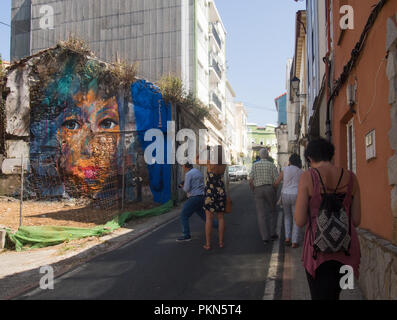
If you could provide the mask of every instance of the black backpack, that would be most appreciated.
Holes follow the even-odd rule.
[[[343,204],[347,194],[337,194],[337,190],[341,182],[344,173],[343,168],[339,181],[335,190],[333,193],[327,193],[326,188],[324,184],[319,171],[315,169],[319,176],[321,184],[323,188],[322,201],[316,219],[317,228],[313,245],[314,251],[313,258],[317,259],[317,252],[328,253],[346,252],[344,253],[349,256],[351,241],[351,214],[347,214]],[[310,229],[311,227],[311,217],[310,219]]]

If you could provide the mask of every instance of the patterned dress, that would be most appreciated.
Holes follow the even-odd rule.
[[[210,172],[207,175],[207,179],[205,191],[205,197],[204,210],[208,211],[212,213],[221,212],[225,212],[226,198],[226,192],[225,185],[223,179],[223,175]]]

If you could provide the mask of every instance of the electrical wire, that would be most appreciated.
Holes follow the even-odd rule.
[[[383,64],[386,60],[387,59],[383,58],[379,66],[375,79],[374,89],[374,93],[373,97],[372,102],[368,110],[363,119],[364,120],[361,120],[360,113],[360,105],[361,104],[357,103],[357,114],[359,122],[360,125],[365,122],[369,114],[372,110],[373,106],[374,107],[377,95],[377,83],[380,71]]]

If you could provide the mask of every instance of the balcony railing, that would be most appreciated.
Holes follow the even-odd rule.
[[[222,42],[220,37],[214,25],[212,25],[212,32],[216,41],[219,46],[220,49],[222,49]]]
[[[219,77],[221,80],[222,78],[222,71],[218,62],[213,58],[212,59],[212,65],[211,65]]]
[[[216,106],[217,106],[219,110],[222,110],[222,103],[218,96],[217,97],[216,93],[213,92],[212,95],[212,100]]]

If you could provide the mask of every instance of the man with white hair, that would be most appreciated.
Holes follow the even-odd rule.
[[[267,244],[272,240],[276,240],[278,237],[276,233],[277,216],[276,203],[276,190],[273,185],[279,175],[276,166],[269,159],[269,154],[267,149],[261,149],[259,154],[260,156],[260,160],[252,165],[252,169],[249,176],[250,188],[254,192],[257,211],[258,224],[261,237],[265,244]]]

